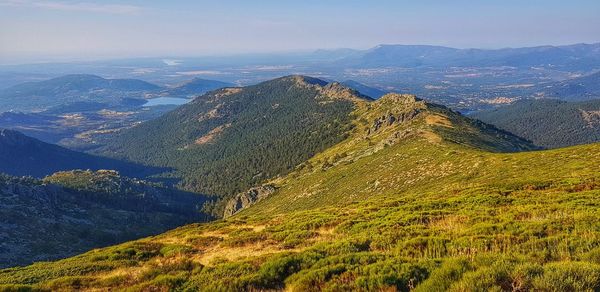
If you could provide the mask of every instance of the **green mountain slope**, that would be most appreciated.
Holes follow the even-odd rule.
[[[192,222],[206,221],[208,217],[199,211],[206,198],[197,195],[164,188],[144,181],[122,177],[117,172],[104,170],[96,172],[86,171],[59,172],[40,180],[0,175],[0,267],[29,264],[35,261],[53,260],[70,256],[98,247],[114,244],[162,232],[168,229]]]
[[[550,148],[562,147],[595,142],[600,141],[600,100],[594,100],[579,102],[570,102],[542,99],[521,101],[514,104],[488,111],[478,112],[471,116],[526,138],[538,145]]]
[[[345,138],[352,125],[350,121],[355,101],[364,98],[355,92],[336,83],[328,84],[321,80],[299,76],[290,76],[243,88],[227,88],[211,92],[159,118],[122,132],[103,152],[107,155],[162,167],[171,167],[178,170],[177,175],[183,178],[181,185],[186,189],[204,193],[226,196],[246,189],[269,178],[291,171],[296,165]]]
[[[445,108],[420,101],[409,95],[388,95],[377,101],[356,100],[352,121],[353,126],[344,139],[301,164],[288,174],[266,182],[274,191],[252,206],[220,221],[185,226],[161,235],[98,250],[65,260],[0,271],[0,283],[50,289],[117,289],[150,290],[154,289],[224,291],[284,289],[292,291],[341,290],[463,291],[482,290],[592,290],[600,288],[600,233],[597,221],[598,212],[600,144],[553,150],[510,153],[505,151],[535,149],[530,143],[493,127],[469,119]]]
[[[261,204],[268,212],[298,210],[320,206],[332,206],[347,202],[349,193],[354,200],[367,199],[375,193],[382,193],[434,188],[462,181],[467,181],[472,174],[468,170],[470,164],[476,165],[481,162],[467,160],[469,156],[461,157],[462,154],[474,152],[512,152],[538,149],[534,145],[523,139],[489,125],[470,119],[439,105],[431,104],[421,101],[410,95],[388,94],[376,102],[366,103],[357,110],[358,119],[352,135],[344,141],[320,153],[298,167],[296,171],[286,177],[267,182],[279,190]],[[281,202],[301,194],[307,194],[306,200],[293,200],[294,204]],[[335,185],[324,187],[322,181],[335,181]],[[254,213],[261,208],[254,208]]]
[[[74,151],[52,144],[46,143],[30,137],[26,136],[19,132],[5,129],[0,129],[0,171],[11,175],[20,176],[31,176],[40,178],[58,171],[77,169],[112,169],[117,170],[128,176],[141,177],[154,173],[160,170],[114,159],[96,156]]]

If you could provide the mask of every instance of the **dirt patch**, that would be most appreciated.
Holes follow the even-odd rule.
[[[421,137],[422,137],[429,141],[430,142],[434,143],[438,143],[442,142],[442,138],[438,135],[432,132],[428,131],[423,131],[419,133]]]
[[[211,142],[215,140],[225,129],[231,126],[231,122],[226,124],[222,125],[215,128],[210,131],[205,135],[195,140],[195,144],[198,145],[206,144]]]
[[[242,91],[242,88],[233,87],[231,88],[224,88],[219,91],[219,92],[214,94],[215,97],[219,98],[230,95],[238,93]]]
[[[453,128],[452,124],[448,118],[444,116],[435,114],[430,114],[425,117],[425,120],[428,125],[433,125],[445,127],[449,128]]]
[[[219,112],[219,110],[223,107],[223,103],[219,103],[221,104],[217,104],[214,108],[203,114],[198,117],[198,121],[200,122],[211,119],[218,118],[222,116]]]

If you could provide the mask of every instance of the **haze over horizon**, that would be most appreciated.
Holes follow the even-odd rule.
[[[291,52],[341,48],[366,49],[379,44],[410,44],[437,45],[461,48],[499,48],[600,42],[600,2],[587,0],[577,1],[577,5],[561,1],[489,1],[474,3],[464,0],[448,3],[444,1],[379,1],[375,3],[334,0],[324,3],[315,0],[296,2],[266,0],[259,5],[238,0],[219,1],[218,5],[207,1],[141,1],[137,0],[119,1],[72,1],[0,0],[0,64],[39,61],[135,57],[223,55],[254,53]]]

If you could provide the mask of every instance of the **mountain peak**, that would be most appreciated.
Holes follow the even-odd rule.
[[[282,77],[281,80],[290,80],[301,86],[306,87],[312,88],[316,90],[322,95],[328,98],[336,99],[340,99],[353,101],[360,100],[373,100],[371,97],[364,95],[358,91],[347,86],[339,82],[329,82],[316,78],[308,76],[300,75],[289,75],[291,76]]]
[[[328,82],[317,78],[303,75],[290,75],[280,78],[283,80],[290,80],[295,82],[298,84],[306,86],[308,85],[315,86],[324,86],[328,84]]]

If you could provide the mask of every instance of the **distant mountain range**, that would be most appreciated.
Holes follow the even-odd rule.
[[[516,48],[494,49],[459,49],[440,46],[418,45],[380,45],[368,50],[356,51],[352,54],[345,53],[346,57],[333,61],[340,65],[344,64],[347,67],[375,68],[380,67],[419,67],[423,66],[430,67],[473,66],[483,67],[488,66],[505,66],[524,67],[553,65],[557,67],[573,69],[588,70],[597,69],[600,62],[600,43],[594,44],[579,44],[564,46],[547,46]],[[317,52],[321,56],[325,52]]]
[[[492,110],[475,113],[471,116],[533,141],[537,145],[553,148],[596,142],[600,141],[600,100],[594,100],[579,102],[570,102],[547,99],[526,100]]]

